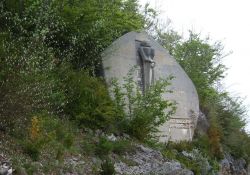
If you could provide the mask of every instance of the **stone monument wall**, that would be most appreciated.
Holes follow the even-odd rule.
[[[166,49],[165,49],[153,39],[145,33],[130,32],[119,38],[109,47],[102,53],[104,76],[108,84],[109,84],[112,78],[117,78],[123,84],[123,79],[134,66],[142,67],[141,55],[138,50],[142,42],[148,42],[155,53],[147,55],[152,55],[154,63],[153,69],[153,76],[154,80],[161,78],[166,78],[171,75],[175,77],[171,82],[170,89],[174,92],[163,94],[163,98],[177,102],[177,108],[176,112],[169,121],[168,121],[159,128],[159,134],[161,142],[185,140],[192,140],[194,129],[196,125],[199,112],[199,104],[197,92],[192,82],[185,72],[173,57],[172,58]],[[142,70],[138,69],[133,76],[134,80],[138,82],[138,86],[145,86],[144,76]]]

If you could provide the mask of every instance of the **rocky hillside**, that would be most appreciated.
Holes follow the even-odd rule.
[[[231,97],[229,93],[216,85],[220,85],[226,70],[222,60],[226,55],[221,42],[213,42],[207,38],[202,38],[200,34],[192,32],[185,39],[171,28],[158,28],[157,12],[148,6],[142,9],[136,0],[83,0],[55,0],[51,1],[37,0],[0,0],[0,174],[54,174],[104,174],[108,175],[118,173],[171,174],[216,174],[220,172],[224,174],[246,174],[248,165],[250,161],[250,135],[244,130],[246,110],[240,98]],[[173,77],[155,82],[144,95],[135,89],[134,82],[126,76],[126,84],[122,87],[114,80],[112,90],[115,98],[111,98],[110,93],[101,75],[102,69],[101,53],[118,38],[128,32],[145,30],[165,48],[182,67],[195,85],[199,97],[200,109],[204,115],[197,127],[201,130],[195,134],[192,142],[168,143],[167,145],[156,143],[155,134],[157,128],[168,120],[176,109],[175,103],[161,97],[168,89]]]
[[[131,139],[128,135],[122,136],[106,135],[100,132],[89,132],[89,131],[80,137],[89,138],[89,141],[79,142],[74,144],[74,148],[68,150],[64,157],[60,160],[54,160],[48,157],[49,152],[45,151],[41,154],[42,159],[36,161],[32,160],[26,155],[19,151],[18,152],[18,147],[11,147],[12,141],[2,137],[2,139],[8,140],[8,144],[1,142],[1,148],[2,152],[0,156],[1,165],[0,168],[0,175],[9,175],[16,174],[20,175],[35,174],[55,174],[78,175],[93,175],[104,174],[109,175],[113,174],[122,175],[136,175],[141,174],[150,175],[154,174],[165,175],[191,175],[198,174],[205,175],[209,174],[228,175],[247,175],[250,173],[247,169],[247,162],[243,159],[234,159],[231,155],[226,155],[225,158],[218,162],[213,162],[205,157],[195,148],[192,151],[180,150],[177,145],[175,149],[173,146],[155,144],[150,146],[141,144]]]

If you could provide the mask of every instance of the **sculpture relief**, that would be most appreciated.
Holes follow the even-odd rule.
[[[143,91],[147,90],[151,84],[152,85],[154,82],[154,73],[155,61],[153,60],[155,53],[154,49],[152,48],[148,42],[144,41],[142,43],[141,41],[139,48],[138,47],[139,54],[141,58],[142,62],[142,71],[143,87]]]

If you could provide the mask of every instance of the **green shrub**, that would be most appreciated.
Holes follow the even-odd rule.
[[[124,153],[133,151],[134,150],[131,141],[127,140],[120,140],[112,141],[103,136],[100,137],[87,133],[82,139],[79,143],[80,143],[81,150],[84,154],[88,155],[93,156],[94,154],[102,158],[110,154],[110,153],[114,153],[120,155],[124,154]],[[98,143],[97,141],[98,139]]]
[[[114,126],[114,122],[116,117],[115,109],[114,105],[102,80],[91,76],[85,71],[72,71],[67,73],[68,75],[65,81],[67,92],[68,104],[67,102],[66,109],[67,113],[71,116],[71,119],[75,121],[81,127],[88,127],[92,129],[112,130]]]
[[[105,138],[106,137],[101,137],[98,144],[97,143],[96,150],[96,154],[102,157],[107,155],[111,153],[111,152],[115,153],[119,155],[123,154],[127,152],[132,152],[134,150],[131,142],[127,140],[123,140],[111,141]]]
[[[36,161],[38,160],[40,155],[41,149],[42,144],[31,142],[33,141],[28,140],[26,142],[25,140],[22,144],[22,145],[24,152],[30,156],[32,160]]]
[[[236,158],[243,158],[248,161],[250,160],[250,152],[249,148],[250,146],[250,142],[249,135],[248,135],[243,131],[239,131],[235,130],[226,138],[228,139],[225,143],[225,148],[230,154]]]
[[[32,118],[30,127],[28,128],[27,135],[22,143],[23,148],[25,153],[27,153],[32,159],[37,160],[38,160],[40,154],[43,150],[47,151],[50,151],[51,155],[55,157],[55,159],[61,159],[61,158],[66,150],[71,148],[74,142],[74,135],[73,128],[70,123],[66,121],[67,120],[62,121],[54,116],[45,113],[41,113]],[[46,150],[46,148],[51,148],[48,150]]]
[[[162,154],[167,158],[170,159],[176,160],[177,158],[176,157],[178,152],[175,150],[166,148],[168,149],[164,150]]]
[[[94,143],[89,142],[84,140],[83,142],[82,140],[81,144],[80,142],[82,150],[85,154],[93,156],[95,153],[96,155],[96,144]]]
[[[32,175],[36,173],[37,173],[38,169],[37,166],[33,165],[35,164],[29,163],[25,163],[23,166],[23,167],[25,171],[25,173],[26,171],[28,175]],[[20,174],[23,173],[22,171]]]
[[[107,140],[105,137],[101,137],[98,144],[97,145],[96,150],[96,154],[100,156],[105,156],[112,152],[113,148],[113,146],[114,146],[112,141]]]
[[[131,152],[133,151],[133,147],[130,141],[126,140],[121,140],[113,142],[113,152],[120,155],[125,153],[127,152]]]
[[[74,125],[65,119],[63,120],[58,119],[56,116],[47,115],[45,114],[41,114],[41,131],[45,137],[43,138],[46,139],[49,141],[55,141],[61,144],[65,147],[68,148],[72,146],[73,145],[74,137]]]
[[[114,163],[109,159],[108,158],[105,160],[104,161],[101,165],[101,170],[100,175],[114,175],[115,173]]]
[[[120,85],[118,81],[114,79],[112,82],[112,92],[114,96],[114,101],[117,108],[120,111],[124,110],[125,112],[118,114],[123,114],[122,118],[119,120],[123,121],[123,127],[125,131],[126,132],[139,140],[144,141],[156,137],[154,134],[158,131],[158,127],[162,124],[166,122],[171,115],[175,112],[175,107],[174,103],[162,98],[162,93],[171,93],[171,91],[166,88],[170,85],[169,81],[174,77],[169,77],[165,80],[161,79],[157,81],[143,94],[141,90],[133,79],[134,69],[131,69],[127,76],[124,79],[125,84]]]
[[[194,147],[192,143],[188,141],[184,141],[174,142],[169,141],[167,144],[167,148],[174,149],[175,149],[179,152],[186,150],[187,151],[191,151]]]
[[[209,139],[210,138],[206,135],[201,135],[203,136],[197,136],[194,138],[192,143],[194,146],[195,147],[202,151],[203,153],[210,156],[210,157],[214,157],[213,156],[210,150]]]

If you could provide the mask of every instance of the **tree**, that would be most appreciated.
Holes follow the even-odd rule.
[[[72,1],[66,0],[55,0],[51,1],[37,0],[18,1],[12,0],[5,0],[0,2],[0,44],[0,93],[1,97],[0,102],[0,115],[3,119],[0,125],[6,129],[18,120],[21,122],[27,121],[27,117],[36,112],[45,111],[61,116],[65,115],[68,106],[73,105],[77,108],[85,102],[73,103],[69,96],[70,89],[67,89],[66,80],[72,74],[80,75],[83,69],[91,73],[92,76],[97,74],[97,71],[101,64],[100,54],[111,42],[121,35],[129,31],[143,29],[144,23],[143,16],[138,13],[138,3],[134,0],[120,0],[116,1],[102,0],[89,0],[85,1],[77,0]],[[75,81],[84,79],[85,73]],[[83,98],[76,96],[76,100],[82,100]]]
[[[176,32],[172,30],[168,30],[167,32],[163,32],[159,29],[158,34],[158,40],[164,47],[168,49],[171,55],[178,61],[189,76],[191,78],[197,89],[200,101],[200,108],[202,112],[206,114],[207,118],[209,119],[210,127],[207,134],[209,139],[210,151],[216,158],[221,158],[222,152],[223,149],[237,156],[246,156],[248,150],[240,144],[246,141],[242,139],[250,140],[244,130],[245,123],[244,119],[246,112],[246,110],[240,98],[232,98],[228,92],[217,89],[216,85],[220,83],[220,80],[224,78],[226,68],[221,62],[222,58],[227,55],[223,51],[223,45],[219,42],[211,43],[210,38],[201,39],[200,35],[190,32],[189,38],[185,40]],[[238,146],[242,149],[237,149]]]

